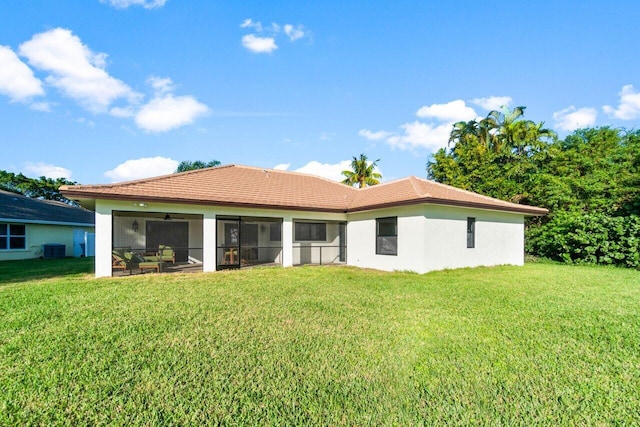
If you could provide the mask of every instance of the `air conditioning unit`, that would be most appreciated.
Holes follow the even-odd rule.
[[[45,259],[60,258],[64,258],[66,254],[66,249],[64,244],[43,244],[43,256]]]

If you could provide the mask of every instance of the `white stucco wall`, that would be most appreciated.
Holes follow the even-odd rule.
[[[95,277],[110,277],[112,274],[112,207],[108,202],[103,202],[97,199],[95,209]]]
[[[424,247],[425,241],[424,237],[426,223],[423,206],[411,206],[407,207],[384,209],[348,215],[347,234],[347,264],[365,268],[372,268],[389,271],[400,270],[408,270],[418,272],[425,272]],[[376,255],[376,218],[392,217],[397,215],[397,255]]]
[[[70,257],[74,255],[74,230],[80,230],[84,232],[94,233],[94,227],[65,225],[41,224],[30,223],[25,224],[26,242],[26,249],[0,250],[0,260],[14,260],[38,258],[42,256],[42,244],[65,244],[65,256]],[[14,224],[23,224],[19,222],[11,222]]]
[[[423,273],[430,271],[452,268],[501,265],[503,264],[524,265],[524,215],[481,210],[433,205],[425,205],[372,211],[348,215],[348,265],[391,271],[396,270],[407,270]],[[397,255],[376,255],[376,218],[397,216],[398,220]],[[475,248],[467,248],[467,217],[476,217]]]
[[[450,268],[503,265],[524,265],[524,215],[475,209],[469,209],[440,206],[428,206],[425,210],[426,223],[425,234],[425,267],[426,271]],[[472,217],[476,218],[475,229],[475,248],[467,248],[467,217]]]

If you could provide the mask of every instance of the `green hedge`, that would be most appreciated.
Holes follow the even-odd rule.
[[[615,217],[604,214],[588,214],[563,212],[557,214],[546,224],[536,227],[528,228],[526,238],[526,250],[529,254],[569,263],[614,265],[624,267],[640,268],[640,216]]]

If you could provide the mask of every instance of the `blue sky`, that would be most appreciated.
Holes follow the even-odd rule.
[[[0,169],[34,176],[65,177],[83,184],[106,183],[172,172],[180,160],[209,160],[313,173],[336,179],[352,157],[364,153],[378,162],[385,181],[410,175],[425,177],[425,164],[432,152],[445,145],[452,122],[483,116],[502,105],[527,107],[525,118],[543,122],[563,135],[578,127],[607,125],[636,130],[640,116],[640,58],[635,49],[640,37],[640,1],[515,1],[511,2],[467,1],[316,1],[73,0],[17,0],[0,2]]]

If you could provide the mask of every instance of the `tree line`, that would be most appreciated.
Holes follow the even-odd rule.
[[[52,200],[75,205],[76,203],[64,197],[59,191],[59,187],[63,185],[73,185],[78,184],[65,178],[48,178],[44,176],[37,178],[30,178],[20,173],[16,174],[11,172],[0,170],[0,189],[28,197],[46,200]]]
[[[491,111],[484,119],[456,123],[451,132],[448,147],[439,150],[431,156],[426,165],[428,177],[437,181],[516,203],[535,205],[549,209],[549,216],[528,219],[526,225],[526,250],[529,254],[571,263],[607,264],[640,268],[640,131],[603,127],[579,129],[562,139],[539,123],[523,119],[525,107],[517,107],[512,110]]]

